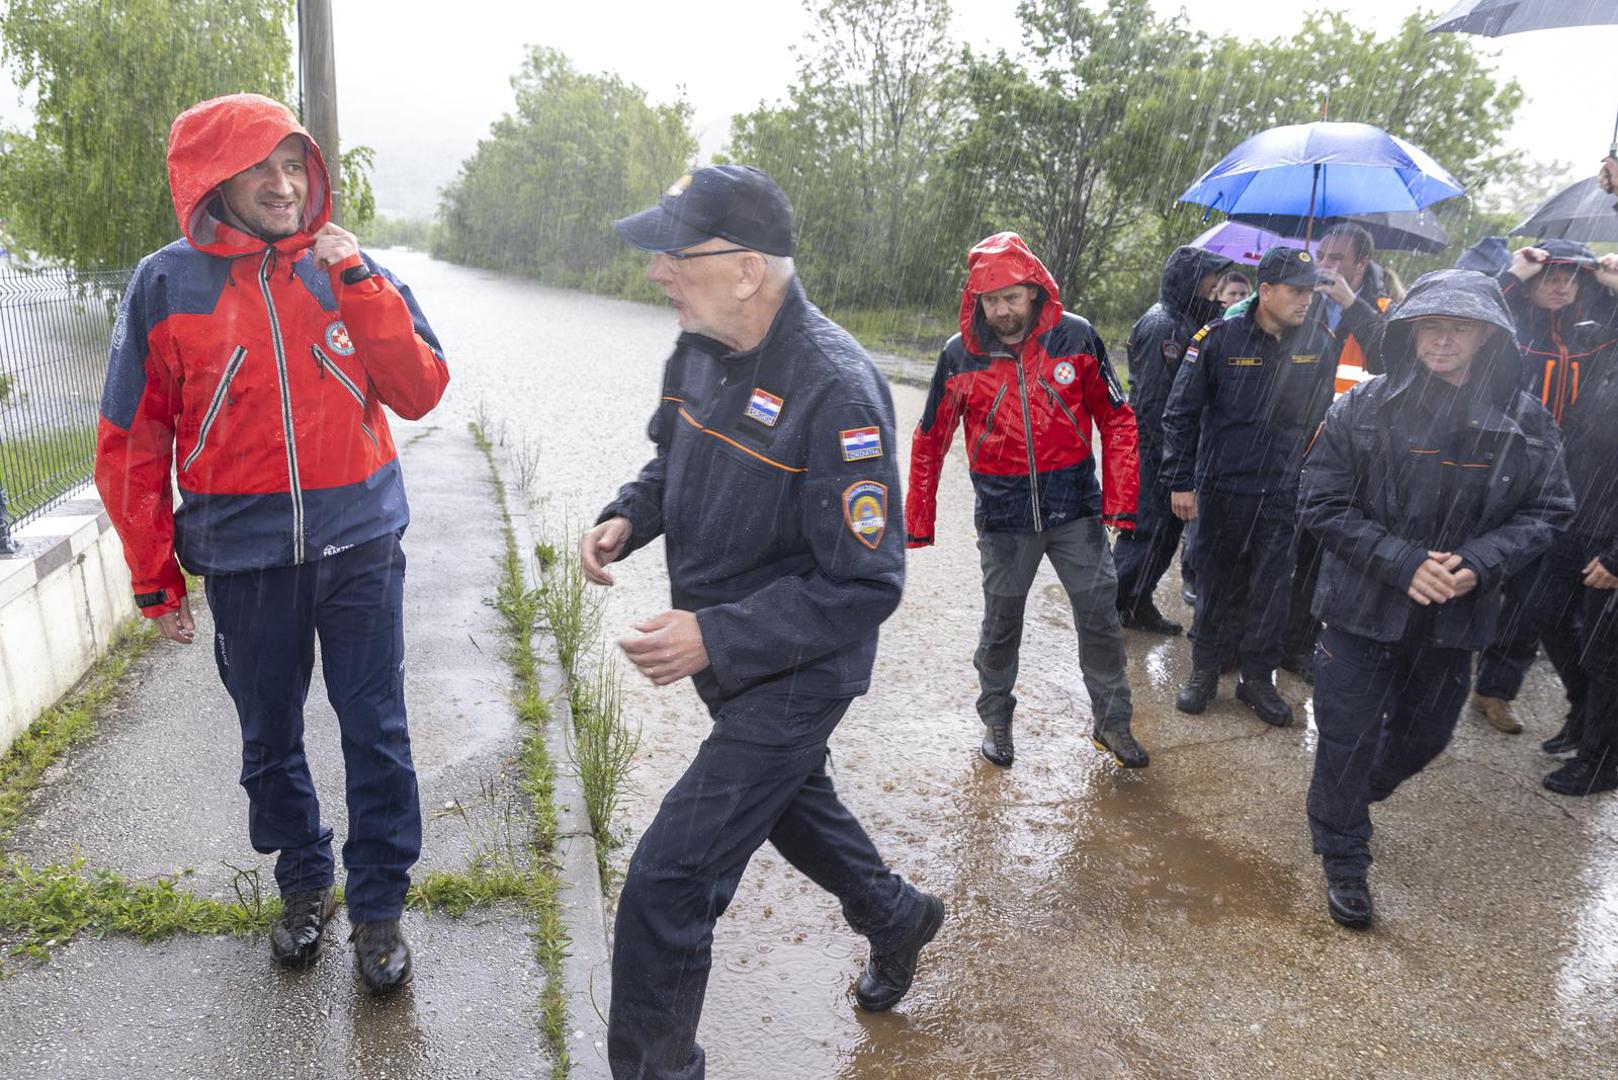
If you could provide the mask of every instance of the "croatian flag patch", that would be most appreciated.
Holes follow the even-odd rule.
[[[760,388],[754,388],[744,415],[771,427],[777,423],[783,403],[783,399]]]
[[[845,462],[851,462],[881,457],[883,452],[881,444],[879,427],[872,426],[854,429],[842,430],[840,434],[842,457]]]

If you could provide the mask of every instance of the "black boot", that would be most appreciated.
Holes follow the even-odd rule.
[[[1014,762],[1014,748],[1011,727],[1011,722],[1008,720],[1001,723],[986,723],[984,735],[980,747],[980,751],[985,759],[998,766],[1008,769]]]
[[[907,993],[914,979],[920,950],[934,938],[945,917],[945,907],[938,897],[923,893],[920,918],[907,937],[891,951],[880,954],[873,952],[856,985],[856,1001],[862,1009],[875,1012],[890,1009]]]
[[[1327,905],[1330,916],[1342,926],[1353,929],[1366,929],[1371,925],[1373,918],[1373,905],[1365,877],[1327,877]]]
[[[1183,633],[1183,626],[1166,618],[1150,599],[1146,599],[1135,605],[1118,608],[1122,627],[1165,636],[1175,636]]]
[[[1565,763],[1544,778],[1543,786],[1550,791],[1569,796],[1580,797],[1603,792],[1618,790],[1618,765],[1611,764],[1611,755],[1600,765],[1581,755]]]
[[[391,993],[409,982],[412,976],[412,956],[408,945],[402,937],[397,919],[356,924],[351,931],[350,940],[354,945],[356,965],[365,983],[373,993],[380,995]]]
[[[1092,733],[1092,741],[1095,747],[1102,752],[1111,754],[1120,766],[1127,769],[1144,768],[1149,764],[1149,757],[1147,752],[1133,737],[1129,729],[1125,728],[1097,729]]]
[[[1237,699],[1250,706],[1261,720],[1275,727],[1287,727],[1293,722],[1292,708],[1279,696],[1270,678],[1249,677],[1244,674],[1238,682],[1236,689]]]
[[[1553,755],[1559,755],[1575,751],[1579,748],[1582,732],[1575,710],[1570,710],[1558,732],[1541,743],[1542,752]]]
[[[1201,669],[1193,671],[1184,687],[1176,695],[1176,710],[1193,715],[1202,713],[1210,701],[1217,695],[1219,675],[1218,669]]]
[[[1313,653],[1305,651],[1290,651],[1283,653],[1280,662],[1281,668],[1312,684],[1313,680],[1312,660]]]
[[[270,931],[271,954],[276,962],[290,966],[303,966],[313,961],[323,949],[323,929],[335,912],[336,904],[333,887],[323,889],[297,892],[283,896],[283,913]]]

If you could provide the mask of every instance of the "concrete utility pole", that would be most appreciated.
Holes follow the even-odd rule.
[[[340,144],[339,140],[334,48],[330,0],[298,0],[300,83],[303,123],[315,139],[324,157],[332,187],[333,222],[341,224]]]

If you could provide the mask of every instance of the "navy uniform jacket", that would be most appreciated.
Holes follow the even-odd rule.
[[[1216,319],[1194,335],[1177,374],[1164,413],[1164,484],[1169,490],[1254,495],[1282,494],[1289,498],[1296,492],[1304,447],[1331,401],[1335,379],[1337,346],[1331,332],[1313,319],[1278,340],[1257,326],[1251,308],[1232,319]]]
[[[809,303],[795,280],[762,344],[742,354],[702,335],[682,334],[664,369],[662,399],[648,430],[658,452],[597,519],[623,515],[633,526],[626,554],[664,535],[674,608],[695,612],[712,666],[693,679],[709,709],[746,693],[779,691],[820,698],[852,697],[867,691],[881,623],[898,607],[903,585],[905,529],[888,515],[903,504],[895,450],[893,408],[887,384],[856,341]]]

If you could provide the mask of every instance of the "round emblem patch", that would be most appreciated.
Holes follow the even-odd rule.
[[[1058,384],[1066,386],[1072,384],[1076,377],[1076,369],[1070,361],[1061,361],[1054,367],[1053,378]]]
[[[339,320],[329,324],[324,333],[325,342],[329,350],[339,355],[349,356],[354,354],[355,348],[345,324]]]

